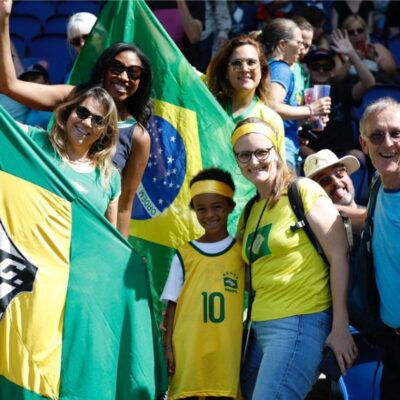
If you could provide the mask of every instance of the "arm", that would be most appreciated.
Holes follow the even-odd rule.
[[[364,227],[367,215],[367,209],[364,207],[360,208],[348,206],[340,205],[336,205],[336,207],[341,214],[345,217],[350,217],[353,234],[360,234]]]
[[[105,216],[114,227],[116,227],[117,223],[118,203],[118,197],[117,199],[113,199],[109,204],[106,211]]]
[[[275,99],[271,106],[283,119],[293,119],[297,120],[311,117],[310,110],[308,106],[293,106],[283,103],[286,95],[286,89],[280,84],[272,81],[271,86],[271,98]],[[331,101],[330,97],[325,97],[315,101],[309,105],[312,111],[312,115],[316,116],[330,114],[330,109]]]
[[[47,109],[52,109],[66,98],[73,88],[73,86],[67,85],[45,85],[21,81],[17,79],[12,59],[9,31],[9,17],[11,12],[12,0],[0,0],[0,87],[0,91],[12,98],[16,101],[21,103],[30,108]]]
[[[186,0],[178,0],[176,3],[181,16],[182,21],[182,25],[186,35],[190,43],[193,44],[198,43],[201,39],[201,34],[203,30],[203,26],[201,21],[197,19],[193,18],[191,14],[187,5]]]
[[[218,48],[222,46],[227,42],[229,33],[232,23],[227,1],[223,0],[224,1],[215,1],[215,16],[218,33],[217,42],[217,46]]]
[[[352,96],[355,101],[359,101],[368,89],[375,86],[375,79],[373,75],[366,66],[361,59],[349,40],[347,31],[343,32],[340,30],[335,30],[332,35],[332,39],[333,43],[332,48],[338,53],[346,58],[347,57],[352,64],[353,64],[357,71],[360,81],[355,84],[352,88]]]
[[[122,182],[121,195],[119,199],[117,227],[123,236],[127,238],[129,235],[129,228],[134,198],[148,161],[150,152],[150,134],[141,125],[136,124],[132,138],[132,149],[126,164],[122,172]]]
[[[169,375],[173,375],[175,371],[175,366],[174,359],[172,342],[173,328],[173,324],[175,315],[176,307],[176,303],[169,300],[167,307],[164,322],[166,330],[164,338],[164,346],[167,363],[168,373]]]
[[[389,49],[388,49],[384,46],[382,44],[376,43],[374,44],[372,44],[372,45],[376,52],[377,56],[375,61],[377,62],[381,70],[390,75],[394,77],[396,77],[397,73],[397,67],[393,57]]]
[[[346,374],[346,368],[350,368],[357,355],[357,349],[348,328],[349,322],[347,308],[348,263],[348,246],[343,225],[341,218],[332,202],[327,197],[319,197],[315,202],[306,217],[311,227],[322,247],[330,263],[330,281],[333,311],[333,318],[332,329],[325,343],[334,351],[342,373]]]

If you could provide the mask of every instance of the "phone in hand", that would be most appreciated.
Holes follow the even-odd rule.
[[[329,378],[337,382],[339,379],[341,375],[341,371],[337,360],[335,355],[333,351],[330,347],[326,347],[323,353],[323,357],[319,365],[319,371],[324,374]]]

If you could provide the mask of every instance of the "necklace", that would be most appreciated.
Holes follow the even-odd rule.
[[[70,159],[67,155],[66,160],[67,162],[71,164],[80,165],[91,164],[92,162],[92,160],[86,157],[81,159],[74,160]]]

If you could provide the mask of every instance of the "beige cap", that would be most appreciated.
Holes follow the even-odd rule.
[[[311,178],[324,169],[328,167],[332,166],[336,164],[342,164],[346,166],[349,175],[359,169],[360,164],[357,158],[351,155],[349,155],[339,158],[329,149],[323,149],[316,153],[310,155],[305,159],[304,166],[304,173],[307,178]]]

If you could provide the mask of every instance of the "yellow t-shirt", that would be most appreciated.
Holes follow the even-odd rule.
[[[252,249],[252,284],[256,294],[252,311],[252,321],[262,321],[288,317],[293,315],[306,314],[322,311],[331,306],[331,298],[329,284],[329,272],[328,268],[308,238],[303,228],[292,232],[290,228],[298,221],[292,209],[287,195],[285,193],[273,208],[264,211]],[[242,255],[245,261],[249,262],[250,248],[256,227],[266,200],[262,200],[254,204],[248,219],[244,233]],[[305,214],[309,212],[317,198],[321,196],[327,197],[325,191],[316,183],[309,179],[301,179],[299,189],[303,202]]]
[[[216,254],[205,254],[190,243],[181,247],[178,252],[184,271],[184,283],[177,304],[175,315],[173,331],[173,347],[176,370],[170,381],[169,399],[177,399],[196,396],[230,397],[235,398],[238,392],[239,382],[243,311],[244,279],[244,265],[241,255],[241,246],[235,240],[224,252]]]

